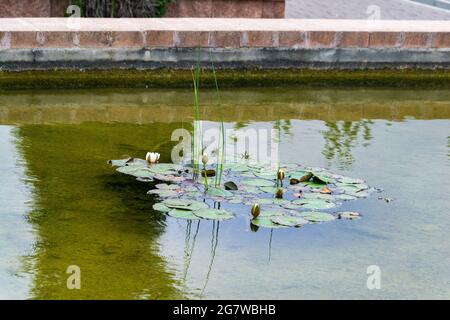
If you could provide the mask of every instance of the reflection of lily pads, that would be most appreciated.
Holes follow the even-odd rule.
[[[271,217],[271,221],[277,224],[286,226],[291,227],[296,227],[309,223],[309,221],[297,216],[286,216],[285,215],[281,216]]]
[[[334,216],[330,214],[321,212],[317,212],[313,211],[314,212],[300,212],[299,215],[305,219],[312,222],[325,222],[335,220],[335,216]]]
[[[225,210],[215,209],[199,209],[201,210],[194,211],[194,213],[197,217],[205,219],[216,220],[226,220],[234,218],[234,214],[230,212]]]
[[[167,214],[172,217],[176,218],[187,219],[195,220],[200,219],[192,212],[194,211],[175,209],[171,209]]]

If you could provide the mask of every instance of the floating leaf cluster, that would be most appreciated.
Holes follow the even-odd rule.
[[[222,175],[224,182],[218,186],[214,186],[213,178],[207,176],[195,179],[198,175],[193,167],[167,163],[157,163],[151,164],[142,159],[129,158],[108,161],[118,172],[133,176],[140,181],[151,182],[151,189],[148,193],[156,197],[159,202],[153,204],[153,209],[174,218],[189,219],[227,220],[235,217],[237,213],[242,212],[242,205],[249,208],[245,212],[254,227],[278,228],[299,227],[306,224],[326,222],[338,219],[358,220],[361,216],[359,212],[344,211],[340,212],[336,210],[343,202],[368,197],[374,189],[368,186],[364,180],[351,178],[336,174],[322,168],[310,168],[295,164],[280,165],[278,169],[248,161],[224,163]],[[204,168],[211,171],[215,168]],[[281,167],[283,174],[279,175]]]

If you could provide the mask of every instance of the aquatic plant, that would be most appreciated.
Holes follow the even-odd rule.
[[[288,187],[276,187],[276,179],[271,166],[260,164],[251,164],[246,161],[231,163],[226,163],[223,174],[228,182],[233,181],[228,190],[208,186],[209,181],[205,173],[205,180],[194,180],[189,178],[194,168],[176,164],[163,163],[149,164],[145,159],[129,158],[118,160],[110,160],[110,164],[116,167],[118,172],[134,176],[139,180],[150,182],[151,189],[148,193],[159,198],[159,202],[154,204],[153,209],[174,218],[192,220],[204,219],[211,220],[227,220],[232,219],[240,212],[246,212],[255,232],[258,227],[271,228],[296,227],[311,223],[319,223],[342,219],[354,220],[361,217],[361,214],[351,211],[333,211],[349,201],[354,201],[368,197],[375,189],[370,187],[361,179],[357,179],[336,174],[322,168],[311,168],[296,164],[280,164],[280,169],[285,173],[278,178],[283,178],[284,182],[288,181]],[[274,193],[279,191],[283,193],[283,197],[274,197]],[[295,178],[295,185],[289,182]]]
[[[212,70],[212,73],[216,91],[216,95],[217,105],[219,116],[220,125],[217,157],[216,166],[216,172],[215,187],[220,186],[222,177],[224,160],[225,160],[225,133],[222,108],[218,83],[216,74],[214,64],[213,58],[210,51],[210,58]]]

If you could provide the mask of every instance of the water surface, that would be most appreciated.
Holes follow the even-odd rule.
[[[281,129],[280,161],[325,167],[342,174],[366,179],[368,184],[385,189],[382,194],[373,194],[370,198],[346,204],[346,209],[361,211],[364,217],[356,221],[338,221],[294,229],[251,231],[246,213],[226,222],[199,221],[188,222],[165,217],[152,210],[153,198],[145,193],[150,186],[117,173],[106,165],[106,160],[130,155],[143,157],[146,151],[157,150],[162,154],[162,162],[169,161],[174,142],[170,138],[174,129],[192,127],[192,93],[188,90],[19,91],[2,93],[0,99],[0,298],[71,299],[119,298],[135,299],[210,298],[216,299],[409,298],[450,298],[450,242],[447,237],[450,224],[450,93],[446,90],[341,89],[337,90],[288,88],[226,89],[222,93],[226,127],[238,130],[271,128]],[[214,92],[203,91],[201,96],[202,114],[206,126],[215,127],[219,118],[214,105]],[[68,290],[66,269],[70,264],[81,267],[82,290]],[[366,269],[369,265],[378,265],[382,272],[381,290],[368,290]],[[388,203],[378,197],[395,199]]]

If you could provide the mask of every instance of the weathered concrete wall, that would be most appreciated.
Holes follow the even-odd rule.
[[[64,68],[129,68],[154,69],[166,67],[175,68],[191,68],[198,58],[208,64],[212,55],[217,66],[227,68],[342,68],[346,69],[377,68],[450,68],[450,24],[445,22],[425,21],[411,23],[407,21],[313,20],[275,19],[86,19],[0,19],[0,66],[2,70],[18,70]]]

